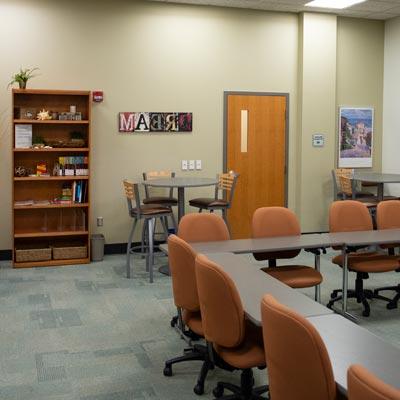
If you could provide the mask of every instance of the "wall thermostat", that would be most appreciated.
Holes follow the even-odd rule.
[[[312,137],[312,143],[313,147],[323,147],[325,139],[323,134],[313,134]]]

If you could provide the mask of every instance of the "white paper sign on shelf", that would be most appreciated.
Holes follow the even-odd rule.
[[[15,127],[15,148],[28,148],[32,147],[32,125],[30,124],[16,124]]]

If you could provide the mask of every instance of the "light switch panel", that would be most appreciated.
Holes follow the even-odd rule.
[[[195,168],[195,160],[189,160],[189,170],[194,170]]]
[[[196,160],[196,170],[201,170],[202,168],[202,160]]]
[[[184,170],[188,170],[188,164],[187,160],[182,160],[181,163],[181,169]]]

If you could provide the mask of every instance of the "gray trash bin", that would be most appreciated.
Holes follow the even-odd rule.
[[[92,235],[91,236],[91,260],[94,261],[102,261],[104,256],[104,247],[105,239],[103,234],[94,234]]]

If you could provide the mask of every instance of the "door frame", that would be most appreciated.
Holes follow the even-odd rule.
[[[285,148],[284,181],[285,179],[284,186],[285,190],[284,197],[284,203],[285,207],[288,207],[288,184],[289,162],[289,93],[271,92],[263,92],[241,91],[224,91],[223,110],[224,115],[223,120],[223,171],[226,171],[227,167],[227,111],[228,97],[229,95],[254,96],[277,96],[286,97],[285,128]]]

